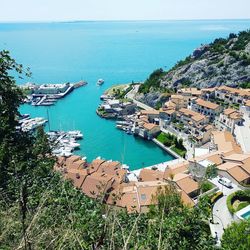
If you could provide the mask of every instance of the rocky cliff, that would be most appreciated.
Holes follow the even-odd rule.
[[[215,40],[213,43],[201,46],[202,47],[196,49],[192,54],[185,59],[177,63],[173,68],[166,72],[165,72],[160,69],[155,71],[151,75],[139,89],[139,93],[137,98],[148,103],[150,105],[154,106],[162,100],[162,93],[171,90],[175,90],[180,87],[185,86],[185,87],[194,86],[201,88],[211,87],[225,85],[236,87],[244,83],[250,83],[250,31],[244,31],[237,34],[230,34],[227,39],[220,38]]]

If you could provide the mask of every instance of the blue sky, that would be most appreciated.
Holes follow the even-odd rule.
[[[250,19],[250,0],[0,0],[1,11],[0,18],[0,22],[13,21],[55,21],[78,20],[153,20],[186,19]]]

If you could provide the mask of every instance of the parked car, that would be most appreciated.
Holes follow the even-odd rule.
[[[224,177],[220,177],[218,181],[219,183],[229,188],[230,188],[234,187],[232,185],[232,181],[231,181],[228,179]]]

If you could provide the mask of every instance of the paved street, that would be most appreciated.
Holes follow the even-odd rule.
[[[234,192],[241,189],[239,187],[232,183],[233,187],[231,189],[224,186],[218,182],[219,176],[215,178],[210,181],[214,184],[223,192],[224,196],[217,201],[214,205],[213,210],[213,224],[210,224],[210,225],[212,232],[213,237],[215,237],[217,232],[218,239],[218,243],[219,245],[225,228],[229,226],[234,220],[233,216],[232,216],[227,207],[226,201],[228,196],[229,195]]]

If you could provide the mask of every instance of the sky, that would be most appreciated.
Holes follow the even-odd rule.
[[[88,20],[168,20],[213,19],[250,19],[250,0],[0,0],[0,22],[33,21],[65,21]]]

